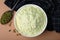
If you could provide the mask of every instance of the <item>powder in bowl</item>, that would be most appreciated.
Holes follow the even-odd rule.
[[[21,35],[28,37],[34,37],[40,35],[45,29],[47,25],[47,16],[43,9],[40,7],[34,4],[28,4],[26,5],[25,5],[18,9],[18,10],[15,15],[14,22],[15,27],[20,34],[21,32]]]

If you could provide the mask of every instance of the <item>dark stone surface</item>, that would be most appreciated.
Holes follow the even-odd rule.
[[[26,4],[35,4],[39,6],[46,12],[48,19],[48,24],[46,29],[50,31],[55,30],[56,32],[60,32],[60,0],[20,0],[18,3],[18,4],[14,10],[16,11],[22,6]],[[4,2],[8,7],[12,8],[15,4],[17,0],[7,0]]]

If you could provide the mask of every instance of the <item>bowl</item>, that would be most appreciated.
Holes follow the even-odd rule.
[[[16,29],[22,36],[29,37],[34,37],[38,36],[42,34],[46,28],[48,20],[47,21],[47,16],[45,12],[40,6],[33,4],[28,4],[24,5],[18,9],[14,17],[14,25]],[[34,15],[38,15],[37,16],[34,17]],[[37,10],[34,9],[35,7],[36,9]],[[33,12],[34,10],[35,14]],[[40,14],[38,14],[38,13],[39,13]],[[29,15],[29,16],[28,17],[28,15]],[[32,22],[32,20],[33,20],[33,21]],[[39,21],[36,21],[37,20]]]

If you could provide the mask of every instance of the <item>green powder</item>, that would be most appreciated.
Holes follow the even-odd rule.
[[[1,25],[2,24],[6,24],[10,22],[13,16],[13,12],[11,11],[8,11],[4,12],[0,20]]]

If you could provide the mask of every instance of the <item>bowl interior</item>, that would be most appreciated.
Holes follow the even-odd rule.
[[[43,33],[47,25],[47,16],[45,12],[40,6],[33,4],[27,4],[23,6],[18,9],[14,17],[14,25],[17,31],[22,35],[26,37],[35,37]],[[38,31],[40,32],[34,35],[30,35],[24,34],[19,31],[20,30],[17,25],[16,20],[17,14],[19,14],[19,12],[23,7],[27,6],[31,6],[31,5],[39,8],[43,13],[45,17],[45,23],[44,23],[42,28],[41,31]]]

